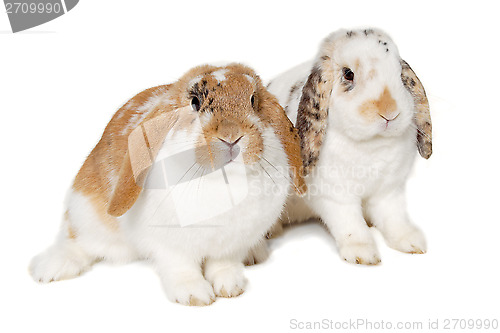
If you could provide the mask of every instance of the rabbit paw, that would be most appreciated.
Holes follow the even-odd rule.
[[[392,248],[402,252],[416,254],[421,254],[426,253],[427,249],[425,237],[421,231],[417,228],[413,226],[405,230],[400,231],[397,233],[393,232],[391,236],[386,238],[388,245]]]
[[[341,257],[346,261],[353,264],[375,265],[380,264],[381,260],[376,247],[373,242],[347,242],[340,246],[339,247],[339,252]]]
[[[33,258],[30,264],[29,269],[30,273],[35,281],[42,283],[47,283],[60,280],[73,278],[88,270],[92,264],[92,260],[86,255],[75,249],[69,249],[68,247],[56,246],[49,249]]]
[[[224,271],[220,271],[214,278],[213,283],[215,294],[220,297],[230,298],[231,297],[235,297],[240,295],[244,292],[246,283],[246,279],[242,272],[238,274],[234,274],[234,272]]]
[[[212,304],[215,300],[215,295],[212,287],[210,283],[204,279],[200,278],[200,279],[189,280],[185,280],[181,282],[177,283],[170,293],[169,298],[182,305],[195,306],[206,306]]]
[[[244,292],[247,280],[246,279],[243,272],[243,266],[238,265],[232,265],[225,267],[211,267],[211,269],[207,271],[207,279],[212,282],[215,294],[220,297],[230,298],[231,297],[235,297],[240,295]]]

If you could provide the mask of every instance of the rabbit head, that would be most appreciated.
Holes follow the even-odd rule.
[[[342,30],[333,33],[323,41],[307,81],[304,86],[298,110],[297,125],[301,139],[303,160],[307,173],[315,164],[319,155],[319,150],[327,125],[332,127],[354,140],[368,140],[379,136],[384,137],[399,136],[411,127],[417,127],[417,146],[422,157],[429,158],[432,153],[432,129],[428,103],[423,86],[407,63],[400,58],[396,45],[384,32],[372,29],[350,31]]]
[[[139,94],[122,108],[115,117],[120,117],[120,113],[133,113],[138,109],[147,109],[147,114],[140,123],[133,125],[128,136],[128,144],[116,185],[113,191],[107,211],[111,216],[121,216],[134,204],[142,190],[147,174],[159,153],[164,141],[177,140],[179,145],[194,151],[193,164],[185,167],[187,173],[191,167],[210,169],[216,169],[234,161],[239,154],[244,164],[249,165],[261,161],[265,149],[284,149],[288,159],[289,175],[296,191],[300,193],[305,193],[305,184],[302,178],[302,166],[298,133],[273,95],[269,93],[253,70],[240,64],[231,64],[223,67],[206,65],[193,68],[176,82],[145,97]],[[278,138],[282,147],[266,145],[266,133],[269,129]]]

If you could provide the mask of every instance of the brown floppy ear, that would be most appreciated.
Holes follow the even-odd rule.
[[[261,95],[259,99],[259,104],[260,114],[265,117],[265,121],[270,123],[281,142],[287,155],[290,168],[289,173],[293,183],[296,193],[303,196],[307,191],[307,187],[303,175],[303,167],[300,152],[300,140],[297,129],[293,125],[287,116],[284,110],[275,97],[262,86],[260,87]]]
[[[415,108],[415,116],[414,118],[417,129],[417,145],[419,153],[423,158],[428,159],[432,154],[432,125],[428,100],[423,85],[406,61],[401,60],[402,71],[401,75],[402,81],[405,87],[411,94],[414,100]]]
[[[178,117],[175,111],[170,111],[150,119],[142,123],[132,131],[128,138],[128,148],[126,153],[118,176],[118,180],[110,199],[107,212],[113,216],[120,216],[127,212],[133,205],[142,191],[149,170],[152,166],[166,136],[177,120]]]

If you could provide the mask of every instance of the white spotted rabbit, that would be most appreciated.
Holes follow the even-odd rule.
[[[379,254],[367,224],[373,225],[381,232],[389,246],[400,251],[412,253],[426,253],[426,243],[423,233],[411,223],[406,210],[405,193],[405,184],[413,164],[417,148],[421,156],[427,159],[432,154],[431,121],[428,102],[422,84],[407,63],[401,59],[396,44],[381,30],[368,29],[350,31],[342,30],[332,33],[322,43],[315,59],[292,69],[271,81],[268,90],[276,95],[292,121],[296,124],[301,140],[301,150],[308,193],[304,199],[292,197],[282,220],[286,222],[301,221],[313,216],[321,218],[335,238],[341,257],[350,263],[367,264],[376,264],[380,262]]]

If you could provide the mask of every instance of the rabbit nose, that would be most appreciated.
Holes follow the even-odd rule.
[[[230,160],[234,160],[239,154],[240,152],[240,148],[237,144],[243,137],[244,136],[240,136],[240,137],[232,142],[227,141],[219,137],[218,139],[228,147],[229,147],[229,156]]]
[[[379,113],[379,116],[383,118],[388,124],[391,121],[395,120],[399,115],[399,112],[397,115],[390,119],[383,115]]]
[[[242,136],[241,136],[232,142],[227,141],[219,137],[217,138],[229,147],[232,148],[244,137]]]

